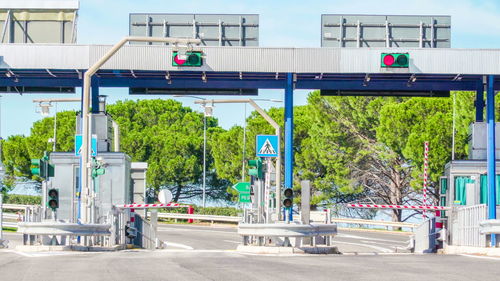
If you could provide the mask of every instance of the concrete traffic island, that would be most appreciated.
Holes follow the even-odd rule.
[[[250,224],[240,223],[238,226],[238,233],[243,239],[243,244],[237,247],[237,251],[245,253],[262,254],[340,254],[337,248],[331,245],[332,238],[337,234],[337,224],[310,224],[288,223],[260,224]]]

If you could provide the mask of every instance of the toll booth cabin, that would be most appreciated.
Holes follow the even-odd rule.
[[[444,176],[440,178],[440,200],[439,205],[444,206],[451,206],[452,210],[441,212],[441,217],[448,232],[447,243],[455,245],[465,245],[460,233],[464,232],[466,228],[476,227],[479,236],[479,223],[487,218],[486,206],[488,199],[487,155],[487,125],[483,122],[477,122],[471,124],[469,128],[469,159],[463,160],[455,160],[451,161],[445,165],[445,169]],[[500,210],[500,127],[498,122],[496,128],[496,196],[497,214]],[[463,214],[467,214],[466,217],[459,216],[459,211]],[[462,207],[471,207],[468,211]],[[480,204],[484,204],[482,208]]]
[[[469,159],[465,160],[455,160],[446,164],[444,176],[441,180],[440,184],[441,188],[441,205],[449,206],[456,205],[469,205],[486,204],[488,196],[487,179],[487,124],[483,122],[475,122],[470,125],[469,130]],[[496,123],[496,159],[500,160],[500,123]],[[497,205],[500,204],[500,195],[499,191],[500,175],[500,162],[497,160],[496,165],[497,201]]]

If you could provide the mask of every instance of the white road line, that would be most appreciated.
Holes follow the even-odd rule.
[[[240,241],[236,241],[228,240],[224,240],[222,241],[230,243],[240,244],[243,242]]]
[[[170,246],[183,249],[190,250],[194,250],[194,248],[190,246],[183,244],[171,242],[165,241],[165,243],[167,246],[168,247]]]
[[[483,256],[479,256],[470,254],[460,254],[460,256],[468,257],[472,258],[485,259],[495,260],[500,261],[500,257]]]
[[[342,244],[353,245],[370,248],[386,253],[390,253],[394,252],[394,251],[388,248],[381,247],[372,245],[363,244],[359,243],[355,243],[338,241],[334,241],[331,243],[336,244]]]
[[[394,243],[406,244],[408,242],[403,241],[393,240],[384,239],[376,238],[361,236],[346,234],[340,233],[335,237],[346,238],[368,240],[385,242]]]

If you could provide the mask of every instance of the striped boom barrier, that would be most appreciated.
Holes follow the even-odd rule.
[[[443,210],[447,210],[451,209],[450,207],[440,206],[416,206],[396,205],[385,205],[365,204],[345,204],[350,208],[368,208],[389,209],[404,209],[425,210],[429,210],[434,211]]]
[[[134,209],[151,208],[158,208],[177,207],[189,207],[189,205],[183,205],[176,203],[169,203],[167,204],[129,204],[119,205],[115,205],[116,208],[125,209],[136,208]]]
[[[428,205],[427,200],[427,193],[428,173],[428,157],[429,147],[429,143],[430,142],[426,141],[424,143],[424,166],[423,185],[423,205],[426,206]],[[424,210],[424,212],[422,213],[424,220],[427,217]]]

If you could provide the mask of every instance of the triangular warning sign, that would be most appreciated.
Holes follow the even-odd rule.
[[[262,146],[259,151],[259,154],[276,154],[276,152],[273,147],[269,140],[270,139],[266,139],[266,140]]]

